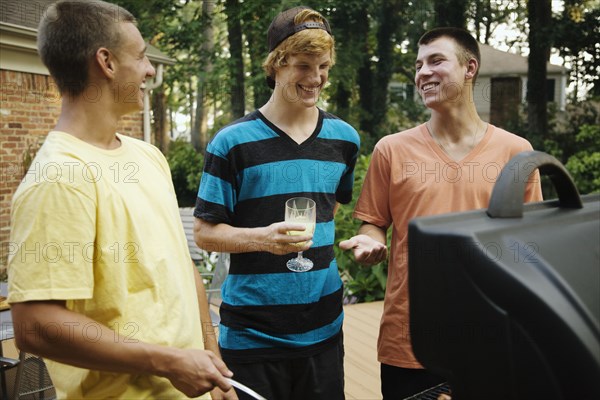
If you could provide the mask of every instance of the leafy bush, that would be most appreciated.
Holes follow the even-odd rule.
[[[544,137],[530,135],[527,129],[526,114],[520,115],[519,121],[508,129],[528,139],[532,144],[534,149],[545,152],[552,155],[562,162],[572,176],[579,191],[583,194],[600,191],[600,150],[599,145],[600,135],[598,126],[600,125],[600,104],[596,101],[588,101],[575,104],[568,104],[564,111],[549,108],[549,131]],[[543,176],[542,181],[543,195],[545,199],[551,199],[557,196],[554,186],[547,176]]]
[[[203,158],[201,154],[196,151],[190,143],[184,140],[179,139],[171,142],[167,156],[168,163],[171,170],[172,179],[177,197],[179,206],[184,207],[194,206],[196,200],[203,164]]]
[[[570,157],[565,165],[571,174],[581,194],[600,192],[600,126],[596,125],[582,125],[574,140],[579,146],[580,150]]]
[[[362,266],[355,261],[351,251],[342,251],[338,245],[340,241],[348,239],[356,234],[360,225],[360,221],[353,218],[352,214],[361,189],[370,160],[370,156],[361,155],[357,161],[355,172],[355,179],[353,191],[353,199],[351,203],[340,207],[335,217],[336,230],[335,234],[336,242],[334,249],[340,273],[344,282],[344,297],[346,302],[367,302],[384,299],[387,276],[387,261],[372,267]]]

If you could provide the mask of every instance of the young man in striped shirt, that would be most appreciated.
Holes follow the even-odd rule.
[[[306,7],[295,7],[279,14],[273,21],[268,31],[269,53],[264,65],[273,94],[265,105],[219,131],[207,146],[205,164],[195,210],[195,240],[204,249],[232,253],[229,275],[222,288],[221,324],[219,332],[219,343],[223,358],[237,379],[267,398],[344,399],[342,324],[342,285],[334,256],[334,216],[337,206],[351,201],[354,168],[359,148],[359,135],[350,125],[317,107],[317,102],[335,58],[334,42],[328,22],[322,15]],[[296,196],[308,197],[316,201],[317,219],[314,235],[290,236],[288,230],[303,230],[302,225],[284,222],[285,200]],[[315,263],[309,272],[291,272],[285,263],[299,251]]]

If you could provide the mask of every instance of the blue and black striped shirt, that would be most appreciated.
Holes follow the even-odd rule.
[[[280,256],[265,252],[252,251],[253,243],[240,243],[240,253],[232,253],[229,275],[222,287],[221,324],[219,332],[219,342],[223,355],[243,361],[315,355],[325,346],[336,341],[340,334],[343,320],[342,297],[342,285],[333,251],[335,229],[333,215],[336,202],[345,204],[351,201],[354,169],[361,141],[355,129],[335,116],[320,110],[317,127],[309,139],[299,145],[256,110],[219,131],[207,146],[204,169],[198,194],[194,216],[210,222],[224,223],[237,227],[262,227],[284,220],[285,201],[291,197],[300,196],[313,198],[317,205],[317,223],[313,239],[314,245],[303,254],[314,262],[314,269],[304,273],[291,272],[286,267],[286,261],[296,254]]]

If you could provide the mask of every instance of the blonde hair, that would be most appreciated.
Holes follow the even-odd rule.
[[[335,65],[335,42],[333,37],[324,29],[304,29],[287,38],[277,46],[274,50],[269,53],[262,66],[267,76],[274,78],[276,71],[287,64],[287,55],[293,55],[302,54],[321,55],[330,52],[331,60],[330,66]],[[297,25],[310,21],[321,22],[325,21],[324,17],[319,13],[311,9],[306,9],[299,12],[294,19],[294,24]]]

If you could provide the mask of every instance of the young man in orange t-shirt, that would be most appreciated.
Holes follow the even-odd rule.
[[[502,167],[517,153],[533,149],[528,141],[481,120],[476,110],[472,97],[474,84],[480,64],[479,45],[467,31],[456,28],[437,28],[426,33],[420,38],[416,66],[415,84],[425,104],[432,111],[429,121],[411,129],[384,137],[376,145],[354,216],[363,221],[357,235],[340,243],[340,248],[353,251],[356,261],[371,266],[387,258],[386,235],[388,228],[392,226],[392,235],[387,286],[378,342],[378,359],[381,363],[382,394],[384,399],[401,399],[420,392],[442,382],[443,378],[426,371],[413,354],[409,334],[408,278],[408,223],[413,217],[487,208],[494,183]],[[539,179],[536,184],[528,187],[524,201],[538,201],[542,199]]]

